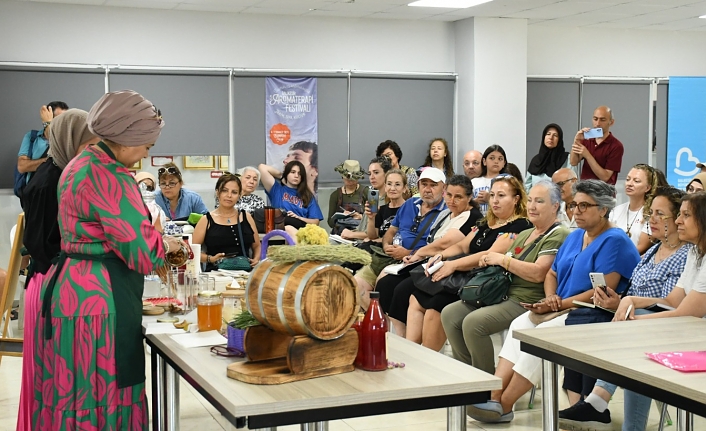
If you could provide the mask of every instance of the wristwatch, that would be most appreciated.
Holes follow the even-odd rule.
[[[43,128],[45,128],[49,126],[51,122],[52,121],[47,121],[49,122],[43,122],[42,125],[43,123]]]

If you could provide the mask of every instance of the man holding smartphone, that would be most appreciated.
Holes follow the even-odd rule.
[[[592,179],[597,179],[612,185],[616,184],[618,174],[621,168],[624,149],[623,144],[609,131],[614,123],[613,113],[608,106],[600,106],[593,112],[592,124],[593,128],[584,128],[578,131],[575,137],[570,156],[570,164],[575,167],[584,159],[580,177],[581,180]]]

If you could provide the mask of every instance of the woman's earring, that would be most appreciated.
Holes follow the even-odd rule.
[[[666,222],[665,221],[664,230],[664,237],[666,241],[668,237],[668,227]]]

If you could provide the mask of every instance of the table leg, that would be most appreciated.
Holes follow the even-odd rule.
[[[447,407],[447,431],[466,431],[466,410],[465,406],[456,406],[452,407]]]
[[[694,431],[694,422],[693,413],[688,412],[681,409],[677,409],[677,415],[676,419],[677,427],[677,431]]]
[[[163,358],[153,350],[151,355],[151,374],[152,408],[152,423],[154,431],[164,431],[164,370],[165,362]]]
[[[316,429],[316,423],[312,422],[313,423],[302,423],[300,426],[300,430],[303,431],[315,431]]]
[[[557,384],[558,366],[553,362],[546,360],[542,360],[542,406],[543,414],[542,419],[544,431],[558,431],[558,393]]]
[[[329,431],[329,423],[330,422],[326,421],[315,422],[315,431]]]
[[[165,427],[165,431],[178,431],[180,427],[179,426],[179,376],[177,372],[167,364],[165,362],[164,371],[164,378],[165,384],[164,399],[165,415],[166,422]]]

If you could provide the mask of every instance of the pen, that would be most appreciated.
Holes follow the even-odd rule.
[[[625,320],[628,320],[629,315],[632,310],[632,304],[630,304],[628,308],[625,316]]]

